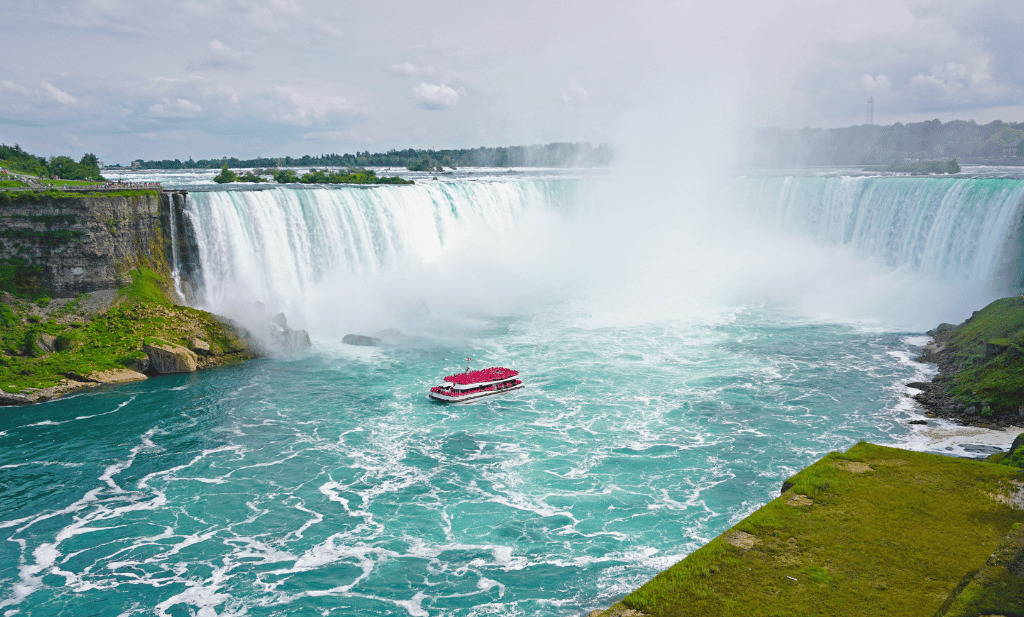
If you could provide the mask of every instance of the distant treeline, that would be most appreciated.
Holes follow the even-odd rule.
[[[0,166],[12,172],[42,177],[58,178],[68,180],[89,180],[102,181],[105,179],[100,175],[99,162],[95,154],[86,153],[78,163],[68,156],[51,157],[48,161],[45,157],[38,157],[23,151],[18,144],[12,146],[0,145]]]
[[[468,166],[501,167],[597,167],[610,165],[613,154],[610,145],[604,144],[594,147],[588,142],[539,145],[447,150],[427,150],[417,149],[393,150],[383,153],[358,152],[354,154],[324,154],[317,156],[243,159],[233,158],[190,160],[133,161],[133,165],[143,169],[217,169],[226,165],[230,168],[322,167],[360,167],[377,166],[404,167],[427,170],[439,167],[455,168]]]
[[[933,120],[917,123],[887,125],[864,125],[832,129],[791,129],[769,128],[757,129],[749,139],[744,159],[747,164],[772,166],[837,165],[886,165],[909,160],[987,158],[1024,157],[1024,123],[1008,123],[997,121],[982,125],[969,121],[958,120],[945,123]]]

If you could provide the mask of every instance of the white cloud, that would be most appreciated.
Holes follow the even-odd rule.
[[[17,93],[26,96],[30,94],[28,89],[13,82],[9,80],[0,81],[0,90]]]
[[[421,108],[433,110],[448,109],[455,107],[459,103],[460,92],[444,84],[432,84],[423,83],[412,89],[413,96],[417,103]]]
[[[62,105],[73,105],[77,103],[77,98],[45,81],[41,81],[40,85],[48,98]]]
[[[201,61],[188,63],[185,69],[194,71],[207,69],[241,71],[245,71],[251,68],[250,64],[251,52],[238,50],[233,48],[217,39],[212,39],[208,44],[208,56]]]
[[[419,70],[416,66],[407,61],[401,64],[393,64],[390,69],[391,75],[402,76],[411,76],[416,74]]]
[[[160,118],[195,118],[203,112],[201,106],[186,99],[180,98],[172,100],[164,98],[162,102],[154,104],[147,110],[147,115]]]
[[[309,126],[315,123],[324,123],[330,121],[332,117],[351,111],[352,107],[343,97],[312,97],[289,88],[279,87],[268,100],[270,107],[271,119],[277,122],[302,126]]]

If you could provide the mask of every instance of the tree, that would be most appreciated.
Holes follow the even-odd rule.
[[[224,183],[228,183],[237,181],[237,175],[233,171],[229,170],[228,165],[224,164],[221,171],[218,175],[213,178],[214,181],[220,184]]]

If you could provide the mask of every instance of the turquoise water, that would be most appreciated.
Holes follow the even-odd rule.
[[[1016,285],[1023,182],[1015,179],[748,178],[725,190],[651,192],[646,182],[460,170],[460,175],[403,187],[310,187],[192,193],[186,213],[197,255],[174,251],[177,272],[198,271],[193,302],[265,333],[267,316],[283,309],[292,327],[309,329],[314,345],[304,357],[267,359],[193,375],[165,377],[0,413],[0,614],[12,615],[452,615],[578,615],[613,602],[775,497],[783,480],[827,452],[865,441],[929,449],[906,425],[917,413],[903,384],[929,378],[931,370],[910,360],[927,339],[917,333],[942,321],[956,321]],[[527,388],[467,405],[443,406],[427,401],[426,392],[470,356],[474,369],[501,364],[520,370]],[[394,328],[403,332],[378,349],[342,345],[346,333],[374,334]]]
[[[7,409],[0,417],[0,609],[7,615],[298,615],[575,615],[611,602],[774,497],[785,478],[831,449],[843,449],[862,439],[894,444],[907,437],[900,384],[920,374],[921,368],[908,360],[918,337],[818,323],[762,307],[738,307],[699,319],[610,327],[586,314],[553,306],[545,312],[482,320],[458,344],[435,337],[409,338],[387,348],[358,348],[321,340],[303,359],[260,361],[193,375],[163,377],[26,408]],[[476,404],[443,407],[426,400],[427,388],[458,367],[468,353],[477,367],[501,363],[520,369],[529,388]]]

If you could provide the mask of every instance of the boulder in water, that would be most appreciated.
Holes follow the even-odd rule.
[[[157,339],[150,339],[144,343],[143,348],[150,360],[150,368],[158,374],[191,373],[197,370],[197,355],[185,347]]]
[[[286,354],[293,354],[303,349],[311,347],[311,340],[306,330],[298,330],[284,329],[270,332],[270,343],[278,350]]]
[[[348,334],[343,337],[342,342],[346,344],[358,346],[378,346],[382,340],[378,338],[363,335],[353,334]]]

